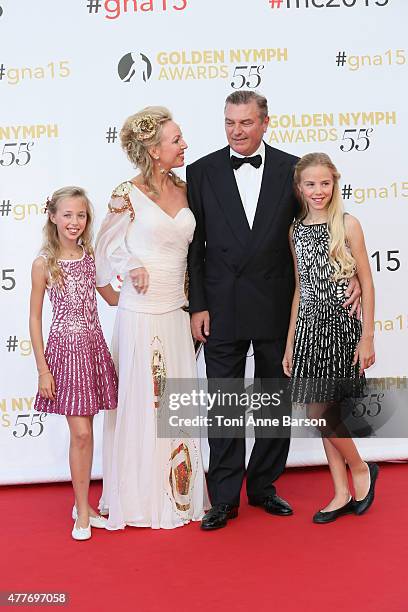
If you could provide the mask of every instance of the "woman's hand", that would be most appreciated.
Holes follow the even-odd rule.
[[[149,285],[149,275],[145,267],[139,267],[129,271],[129,275],[131,279],[133,285],[137,292],[144,294],[146,293]]]
[[[356,348],[352,364],[354,366],[359,360],[360,366],[359,373],[361,376],[364,372],[364,370],[372,366],[375,362],[375,356],[374,343],[373,338],[369,337],[362,337],[359,342]]]
[[[290,377],[292,375],[293,353],[293,344],[292,346],[291,344],[286,346],[285,353],[282,362],[283,369],[285,374],[286,375]]]
[[[55,381],[50,371],[39,374],[38,391],[41,397],[55,401]]]

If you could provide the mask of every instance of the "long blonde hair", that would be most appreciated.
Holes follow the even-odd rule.
[[[153,161],[148,149],[161,143],[163,125],[168,121],[172,120],[172,116],[170,112],[167,108],[160,106],[149,106],[134,114],[127,118],[121,130],[120,135],[122,147],[132,164],[136,167],[140,169],[143,179],[149,193],[155,196],[160,196],[153,179]],[[152,126],[147,132],[143,139],[138,138],[138,127],[144,120]],[[173,183],[178,187],[185,188],[185,183],[171,169],[168,174]]]
[[[43,229],[43,241],[40,253],[46,257],[46,263],[50,276],[51,283],[63,284],[64,280],[64,275],[62,270],[58,263],[61,247],[58,236],[57,228],[56,224],[51,221],[51,215],[56,215],[58,204],[62,199],[69,197],[75,197],[82,198],[86,204],[87,219],[84,231],[78,239],[77,243],[80,244],[89,255],[93,256],[92,240],[93,210],[92,205],[84,189],[76,186],[68,186],[57,190],[53,193],[51,199],[48,199],[46,205],[46,212],[48,217]]]
[[[294,179],[296,194],[301,204],[301,211],[299,216],[302,220],[309,213],[307,203],[300,189],[301,177],[303,171],[310,166],[323,166],[328,168],[332,174],[333,182],[333,191],[331,200],[328,206],[328,231],[330,236],[329,249],[329,260],[334,270],[333,277],[334,281],[349,278],[355,274],[356,267],[356,263],[348,247],[344,224],[344,207],[339,185],[340,174],[328,155],[324,153],[310,153],[302,157],[295,166]]]

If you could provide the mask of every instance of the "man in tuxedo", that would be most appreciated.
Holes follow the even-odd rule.
[[[189,298],[193,338],[204,343],[207,379],[244,379],[247,352],[252,341],[254,353],[255,378],[266,379],[284,378],[282,364],[294,288],[294,276],[292,259],[287,233],[298,209],[293,190],[293,170],[298,158],[267,145],[263,140],[269,121],[266,98],[253,91],[237,91],[227,97],[225,107],[225,124],[228,146],[204,157],[187,167],[187,183],[189,204],[196,218],[196,230],[189,251]],[[212,507],[202,521],[202,529],[211,530],[223,527],[238,514],[240,491],[245,473],[245,436],[220,438],[209,433],[210,457],[208,484]],[[284,470],[289,448],[289,438],[258,437],[255,442],[247,470],[247,491],[249,504],[262,506],[268,513],[286,516],[293,514],[291,506],[276,494],[274,482]]]
[[[262,140],[269,122],[266,98],[253,91],[237,91],[227,97],[225,107],[225,124],[228,146],[204,157],[187,167],[187,184],[189,204],[196,218],[196,228],[189,252],[189,298],[192,332],[195,339],[204,343],[207,376],[210,387],[215,378],[230,381],[229,391],[243,386],[247,351],[252,340],[255,366],[255,379],[283,379],[282,365],[294,288],[293,262],[288,239],[289,228],[299,208],[293,190],[293,170],[298,158],[269,146]],[[207,479],[212,507],[202,521],[201,529],[210,530],[224,527],[229,519],[237,516],[241,488],[245,472],[245,438],[242,431],[235,437],[221,437],[209,430],[210,462]],[[261,430],[256,438],[246,473],[249,504],[263,507],[267,513],[286,516],[294,513],[289,504],[277,495],[274,483],[284,469],[290,442],[289,437],[273,437]],[[342,306],[352,305],[349,314],[360,313],[359,298],[362,290],[355,276],[348,285],[349,298]]]

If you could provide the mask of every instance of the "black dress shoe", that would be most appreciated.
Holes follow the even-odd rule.
[[[202,520],[201,525],[201,530],[214,530],[222,528],[226,526],[229,519],[237,518],[238,514],[238,507],[230,504],[217,504],[212,507],[205,515]]]
[[[272,514],[283,516],[288,516],[293,514],[293,510],[289,504],[289,503],[282,499],[278,495],[274,494],[266,497],[262,499],[250,498],[248,500],[249,505],[255,506],[259,506],[263,507],[266,512]]]
[[[351,497],[350,500],[343,506],[335,510],[331,511],[318,511],[313,517],[313,522],[319,524],[323,524],[335,521],[338,518],[344,515],[349,514],[354,512],[354,501]]]
[[[376,482],[379,472],[379,466],[375,463],[370,463],[366,465],[368,465],[370,478],[370,485],[369,490],[367,494],[363,500],[354,500],[354,510],[355,514],[360,515],[366,512],[372,504],[374,500],[375,492],[375,486]]]

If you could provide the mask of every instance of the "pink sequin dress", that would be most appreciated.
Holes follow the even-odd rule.
[[[51,284],[47,289],[53,309],[53,317],[45,354],[46,361],[55,381],[56,391],[54,401],[43,398],[37,393],[34,409],[43,412],[72,416],[91,416],[97,414],[99,410],[108,410],[117,408],[117,378],[113,362],[103,335],[98,316],[95,286],[95,264],[93,258],[84,251],[82,258],[77,260],[59,260],[59,264],[64,273],[64,285]]]

